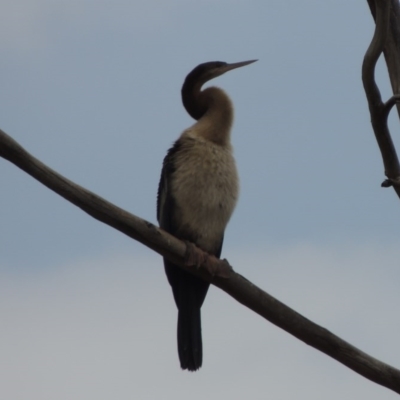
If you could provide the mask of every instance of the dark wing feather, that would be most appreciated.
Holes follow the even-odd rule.
[[[193,371],[198,369],[202,364],[202,346],[200,309],[202,305],[210,284],[202,280],[183,270],[164,258],[165,271],[173,292],[175,302],[179,311],[178,316],[178,352],[182,369],[187,369]],[[177,211],[176,204],[170,185],[173,175],[176,170],[175,165],[175,158],[179,152],[182,146],[179,140],[177,140],[167,154],[164,160],[158,191],[157,204],[157,217],[160,227],[173,235],[177,235],[178,231],[175,215]],[[216,255],[219,256],[221,250],[223,237],[221,243]],[[191,240],[190,237],[178,237],[183,240]]]
[[[173,198],[169,189],[169,182],[175,170],[174,161],[174,156],[179,150],[181,146],[179,142],[180,141],[176,141],[169,151],[164,159],[158,190],[157,201],[157,218],[161,228],[173,234],[172,212],[171,211],[175,209],[175,203]]]

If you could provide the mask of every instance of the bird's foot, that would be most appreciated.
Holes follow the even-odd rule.
[[[228,278],[232,268],[226,260],[221,260],[212,255],[208,254],[197,247],[191,242],[185,240],[186,246],[185,261],[185,265],[191,267],[195,267],[199,270],[205,271],[212,277]]]
[[[185,265],[190,266],[195,266],[199,270],[206,261],[208,257],[208,254],[202,251],[191,242],[187,241],[185,241],[186,246],[185,261]]]

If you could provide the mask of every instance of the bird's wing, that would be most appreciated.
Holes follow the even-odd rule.
[[[164,159],[158,190],[157,201],[157,219],[161,228],[172,234],[176,234],[176,228],[174,225],[174,213],[176,209],[175,202],[170,189],[170,181],[175,170],[174,161],[175,155],[179,150],[181,146],[178,140],[176,141],[169,151]]]
[[[178,139],[169,150],[164,159],[158,190],[157,201],[157,217],[160,227],[173,235],[177,234],[178,228],[176,225],[176,221],[175,214],[177,210],[175,200],[170,187],[172,177],[175,171],[175,156],[182,148],[182,142]],[[222,235],[218,244],[215,250],[211,253],[219,258],[221,253],[224,236]],[[194,238],[182,238],[190,241],[194,241]]]

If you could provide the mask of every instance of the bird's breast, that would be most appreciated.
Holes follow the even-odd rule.
[[[181,151],[176,156],[174,164],[175,169],[171,183],[171,191],[177,205],[177,224],[182,237],[186,237],[207,251],[213,252],[216,244],[220,244],[225,228],[231,216],[237,201],[239,189],[238,177],[235,162],[230,147],[222,147],[207,141],[190,139],[182,147]]]

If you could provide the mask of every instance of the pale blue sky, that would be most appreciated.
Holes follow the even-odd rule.
[[[182,130],[193,122],[181,106],[180,89],[186,74],[199,63],[214,60],[232,62],[258,58],[259,62],[216,79],[212,84],[223,87],[232,98],[236,111],[233,140],[241,182],[241,198],[226,234],[223,253],[241,273],[299,311],[385,362],[398,363],[399,301],[399,201],[391,189],[381,189],[383,167],[369,121],[369,115],[360,75],[363,56],[372,36],[374,26],[366,1],[157,0],[99,1],[2,0],[0,10],[0,126],[35,156],[72,180],[140,216],[155,223],[156,193],[163,155]],[[0,335],[0,399],[33,399],[185,398],[198,399],[245,398],[306,399],[393,399],[394,394],[371,383],[267,323],[213,288],[203,311],[204,365],[199,373],[191,374],[179,371],[175,339],[176,312],[160,258],[142,246],[86,215],[9,163],[0,159],[0,318],[8,323]],[[379,64],[379,82],[386,97],[391,93],[383,65]],[[392,116],[393,133],[398,133],[397,115]]]

